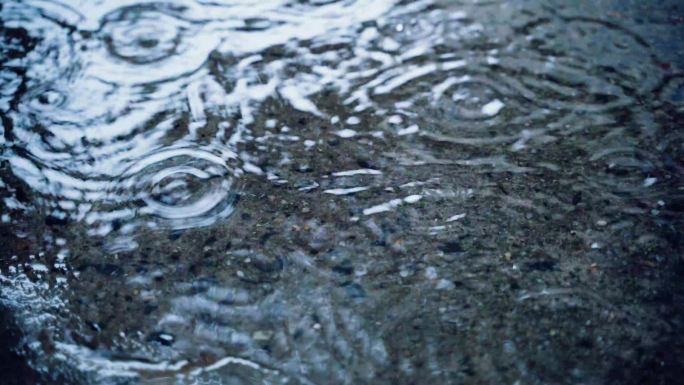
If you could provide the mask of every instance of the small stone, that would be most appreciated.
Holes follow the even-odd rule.
[[[599,268],[597,263],[592,263],[589,268],[589,271],[593,273],[597,273],[599,272]]]
[[[252,339],[258,342],[261,341],[267,341],[271,339],[273,335],[274,334],[270,331],[259,330],[255,332],[254,332],[252,336]]]
[[[498,99],[495,99],[482,107],[481,111],[483,115],[490,116],[494,116],[496,115],[504,108],[505,104]]]
[[[354,299],[359,299],[364,298],[366,297],[366,293],[362,286],[357,283],[353,283],[347,286],[346,287],[346,291],[349,297],[353,298]]]
[[[347,129],[341,129],[343,130],[336,131],[335,134],[336,135],[342,138],[351,138],[357,135],[357,133],[355,130]]]
[[[644,186],[647,187],[653,186],[657,181],[657,178],[649,177],[650,178],[646,178],[643,183]]]
[[[175,337],[172,335],[168,333],[162,332],[158,332],[150,335],[148,339],[150,341],[155,341],[165,346],[171,346],[175,341]]]
[[[350,116],[346,121],[347,124],[352,125],[358,125],[361,121],[358,117],[354,116]]]
[[[388,122],[391,124],[397,125],[402,123],[403,121],[402,117],[398,115],[392,115],[388,120]]]
[[[598,220],[596,224],[597,224],[597,225],[602,227],[607,225],[607,221],[605,220]]]
[[[451,290],[455,288],[455,284],[452,282],[448,280],[444,279],[440,279],[437,284],[436,287],[438,290]]]
[[[99,333],[100,331],[101,333],[101,327],[96,323],[92,321],[86,321],[86,324],[94,331]]]
[[[338,264],[333,267],[332,270],[336,273],[343,275],[350,275],[354,273],[354,268],[351,261],[347,259],[345,259]]]
[[[426,279],[433,280],[437,278],[437,270],[433,267],[428,267],[425,272]]]
[[[444,243],[439,249],[445,253],[456,253],[463,252],[464,250],[459,242],[455,241],[451,241]]]
[[[572,204],[575,205],[579,204],[582,200],[582,193],[578,191],[578,192],[575,193],[572,198]]]

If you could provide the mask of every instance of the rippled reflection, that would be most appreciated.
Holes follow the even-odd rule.
[[[678,267],[682,203],[684,81],[677,9],[617,2],[581,4],[550,1],[248,0],[116,1],[36,0],[0,3],[0,233],[9,247],[0,253],[0,301],[16,315],[32,366],[51,383],[239,384],[567,383],[611,383],[631,359],[672,337],[669,306],[637,306],[661,297],[677,298],[666,290]]]
[[[113,191],[108,199],[117,199],[140,200],[146,205],[140,210],[140,214],[149,214],[162,218],[169,227],[178,229],[209,225],[220,218],[224,218],[232,212],[232,200],[230,196],[234,194],[234,178],[240,175],[227,166],[225,159],[205,150],[179,147],[166,149],[152,153],[130,166],[113,185]]]

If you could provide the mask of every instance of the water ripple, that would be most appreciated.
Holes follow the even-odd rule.
[[[101,25],[97,33],[102,39],[104,48],[85,55],[91,63],[88,72],[95,77],[120,84],[148,83],[177,77],[197,70],[205,61],[210,53],[219,43],[219,36],[208,29],[206,19],[197,19],[198,15],[192,15],[186,6],[172,3],[151,3],[126,6],[114,10],[102,16]]]
[[[683,78],[677,63],[664,61],[638,21],[619,13],[593,14],[572,3],[552,7],[548,1],[254,0],[29,0],[3,2],[0,9],[0,230],[17,236],[0,259],[0,291],[20,317],[39,366],[73,372],[86,383],[275,383],[334,384],[427,382],[464,383],[477,374],[493,383],[549,383],[548,378],[532,377],[527,358],[553,342],[552,335],[528,329],[547,319],[530,321],[510,308],[571,305],[599,283],[615,292],[616,308],[636,299],[621,277],[626,266],[664,263],[681,209]],[[603,328],[588,341],[612,337],[619,357],[629,356],[632,343],[621,328]],[[602,383],[589,359],[556,371],[579,373],[576,382]],[[506,334],[540,337],[538,346],[501,340],[500,322],[512,324]],[[552,326],[573,343],[576,332],[561,320]],[[611,325],[603,311],[581,313],[597,324]],[[498,357],[517,372],[502,371],[480,357]],[[632,324],[649,325],[652,311],[644,310]],[[597,344],[595,350],[603,357],[613,354]],[[560,289],[533,289],[541,282]]]
[[[129,200],[141,200],[146,206],[140,209],[140,213],[156,216],[162,219],[158,224],[173,229],[207,226],[232,214],[236,194],[234,178],[239,177],[241,171],[229,168],[225,158],[208,150],[183,147],[171,147],[149,154],[129,167],[113,185],[115,190],[114,195],[124,197]],[[225,152],[222,156],[232,156]]]

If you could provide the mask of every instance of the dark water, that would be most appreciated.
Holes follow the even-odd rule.
[[[451,1],[347,0],[53,1],[0,2],[0,216],[0,298],[8,331],[2,336],[20,376],[1,375],[6,383],[96,384],[675,384],[683,376],[684,278],[682,233],[684,202],[684,5],[677,1]]]

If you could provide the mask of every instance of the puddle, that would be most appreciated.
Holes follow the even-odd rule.
[[[42,384],[332,384],[489,383],[494,384],[673,383],[681,371],[681,272],[684,147],[683,114],[683,7],[673,0],[662,3],[610,1],[586,4],[551,1],[249,0],[202,1],[35,1],[7,1],[0,5],[0,235],[0,301],[21,341],[13,342]]]

